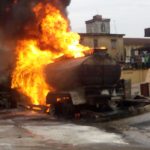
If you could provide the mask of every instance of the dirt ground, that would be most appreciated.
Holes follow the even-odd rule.
[[[103,123],[101,122],[94,123],[90,122],[74,121],[59,120],[51,117],[46,114],[30,111],[23,111],[15,110],[7,111],[9,110],[0,111],[0,150],[52,150],[112,150],[150,150],[150,113],[145,113],[145,114],[134,117],[113,121]]]

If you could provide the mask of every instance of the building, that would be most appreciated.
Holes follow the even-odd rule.
[[[110,19],[106,19],[104,18],[100,15],[96,15],[92,17],[94,18],[93,19],[86,21],[85,20],[86,26],[86,33],[80,33],[81,39],[81,44],[88,46],[92,48],[96,48],[105,47],[108,49],[108,53],[114,58],[119,61],[124,61],[125,55],[124,57],[124,53],[123,38],[124,34],[111,34],[110,31]]]
[[[110,34],[110,19],[102,18],[102,16],[100,15],[97,15],[93,16],[93,19],[86,21],[85,20],[86,26],[86,32],[89,33],[101,33]]]
[[[124,53],[123,36],[125,35],[121,34],[107,34],[91,33],[80,33],[81,39],[80,41],[83,45],[88,46],[92,48],[96,48],[105,47],[108,49],[108,53],[115,59],[119,61],[123,61],[124,59]]]
[[[132,62],[136,63],[134,62],[139,63],[137,62],[141,63],[140,62],[142,63],[142,60],[144,63],[144,57],[150,55],[150,38],[124,38],[123,41],[124,39],[124,43],[125,55],[126,59],[125,59],[127,63],[132,63]]]
[[[146,28],[145,31],[145,37],[150,37],[150,28]]]

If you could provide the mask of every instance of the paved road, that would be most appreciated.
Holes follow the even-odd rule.
[[[20,112],[16,110],[11,112],[3,111],[0,112],[0,150],[51,150],[96,150],[150,150],[150,145],[148,141],[150,140],[150,114],[142,115],[138,117],[133,117],[129,119],[124,119],[117,121],[110,122],[104,123],[89,123],[91,124],[86,123],[82,124],[78,122],[75,123],[67,121],[59,120],[59,121],[44,114],[41,114],[29,111],[24,112]]]

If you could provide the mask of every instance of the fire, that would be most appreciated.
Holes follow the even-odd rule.
[[[20,40],[17,45],[16,50],[17,59],[15,68],[12,75],[12,88],[16,88],[20,92],[27,96],[30,100],[32,104],[39,105],[45,105],[45,100],[46,96],[49,91],[54,91],[55,89],[51,87],[46,84],[45,79],[44,69],[46,65],[50,63],[54,63],[56,59],[62,56],[71,57],[75,58],[84,56],[84,51],[89,50],[89,48],[81,45],[79,43],[80,38],[78,34],[69,31],[69,24],[67,20],[61,13],[59,9],[50,4],[45,4],[40,3],[34,7],[33,11],[35,14],[37,21],[37,28],[40,30],[34,38],[29,37],[23,40]]]

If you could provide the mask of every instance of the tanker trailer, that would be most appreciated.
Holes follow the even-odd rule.
[[[119,64],[113,59],[104,51],[96,51],[91,55],[80,58],[74,58],[66,59],[47,65],[45,70],[46,74],[46,80],[48,84],[55,88],[55,92],[49,92],[46,98],[46,103],[51,105],[55,107],[55,111],[61,113],[65,110],[65,114],[71,114],[75,109],[78,110],[84,107],[89,108],[105,111],[104,110],[110,109],[110,106],[112,99],[118,98],[116,87],[120,79],[121,72],[121,68]],[[119,99],[123,99],[120,96]]]

